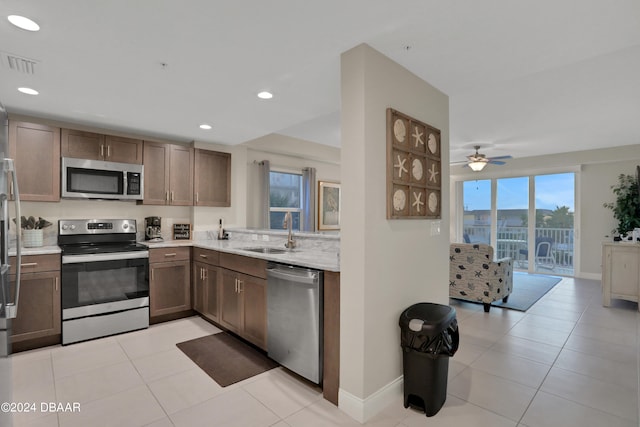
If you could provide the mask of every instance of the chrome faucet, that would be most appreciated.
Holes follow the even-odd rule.
[[[292,216],[290,211],[289,211],[285,213],[285,215],[283,223],[283,228],[288,228],[288,236],[286,244],[285,242],[285,247],[289,249],[293,249],[296,245],[296,243],[293,238],[292,225]]]

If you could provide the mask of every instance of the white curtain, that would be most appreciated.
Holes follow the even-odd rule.
[[[316,230],[316,170],[312,167],[308,167],[302,169],[303,189],[303,210],[302,214],[303,218],[303,231],[308,231],[312,232]]]

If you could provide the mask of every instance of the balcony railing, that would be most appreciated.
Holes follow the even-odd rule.
[[[499,227],[497,233],[497,239],[496,258],[512,257],[516,261],[516,265],[522,267],[522,262],[528,257],[519,251],[528,249],[528,227]],[[555,264],[560,268],[573,270],[573,254],[574,236],[572,228],[536,228],[535,233],[537,237],[548,237],[552,239],[552,255],[555,259]],[[473,243],[483,243],[490,244],[490,238],[491,226],[487,225],[466,225],[463,232],[469,236],[469,240]]]

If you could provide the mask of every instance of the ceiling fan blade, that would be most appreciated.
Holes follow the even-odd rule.
[[[505,165],[506,163],[507,162],[501,161],[491,160],[491,158],[488,162],[488,163],[498,165]]]
[[[505,156],[500,156],[490,157],[489,160],[494,160],[509,159],[514,158],[510,155],[503,155]]]

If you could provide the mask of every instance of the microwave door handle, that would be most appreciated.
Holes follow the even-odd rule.
[[[123,196],[126,196],[128,193],[128,174],[125,170],[123,173]]]

